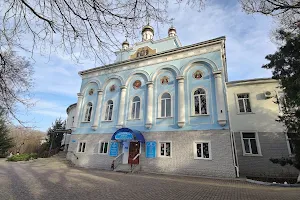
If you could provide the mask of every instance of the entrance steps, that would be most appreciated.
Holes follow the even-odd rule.
[[[131,170],[131,165],[129,164],[119,164],[114,170],[115,172],[130,173],[135,173],[139,171],[140,171],[140,165],[132,165],[132,169]]]

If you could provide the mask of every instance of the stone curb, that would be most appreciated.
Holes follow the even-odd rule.
[[[261,185],[272,186],[287,187],[300,187],[300,184],[286,184],[276,183],[272,183],[260,181],[258,181],[250,179],[246,179],[247,182]]]

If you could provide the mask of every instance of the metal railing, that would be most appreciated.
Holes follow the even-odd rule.
[[[137,166],[140,164],[131,164],[131,170],[132,174],[133,172],[136,167]],[[134,161],[138,158],[140,157],[138,156],[142,155],[140,153],[138,154],[131,160]]]
[[[68,151],[71,153],[75,156],[77,160],[79,159],[77,155],[72,151]]]
[[[111,165],[111,169],[113,170],[117,168],[117,167],[121,162],[123,158],[124,153],[119,154],[116,158],[114,158]]]

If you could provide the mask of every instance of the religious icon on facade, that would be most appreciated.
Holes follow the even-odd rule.
[[[193,73],[193,77],[196,79],[201,79],[202,77],[202,72],[199,70],[197,70],[197,71]]]
[[[94,91],[95,90],[91,89],[89,91],[89,95],[93,95]]]
[[[140,88],[142,83],[141,82],[140,80],[136,80],[135,82],[134,80],[133,87],[135,89],[139,89]]]
[[[169,83],[169,77],[165,76],[164,75],[161,79],[161,84],[166,85]]]
[[[111,92],[115,91],[116,87],[117,86],[113,85],[110,87],[110,92]]]
[[[137,52],[137,57],[145,56],[149,54],[149,50],[146,48],[142,48],[141,50]]]

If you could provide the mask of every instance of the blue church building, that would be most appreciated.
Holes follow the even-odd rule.
[[[74,114],[71,126],[73,132],[69,144],[67,158],[79,166],[104,169],[125,170],[178,174],[214,176],[223,177],[236,177],[236,166],[233,146],[231,141],[233,137],[229,129],[229,119],[226,99],[226,89],[227,73],[225,47],[225,36],[182,47],[174,27],[169,28],[167,37],[159,40],[153,40],[155,30],[149,24],[142,28],[142,41],[131,46],[127,41],[123,42],[121,51],[116,52],[116,61],[112,64],[94,68],[79,72],[82,79],[77,105],[72,107]]]

